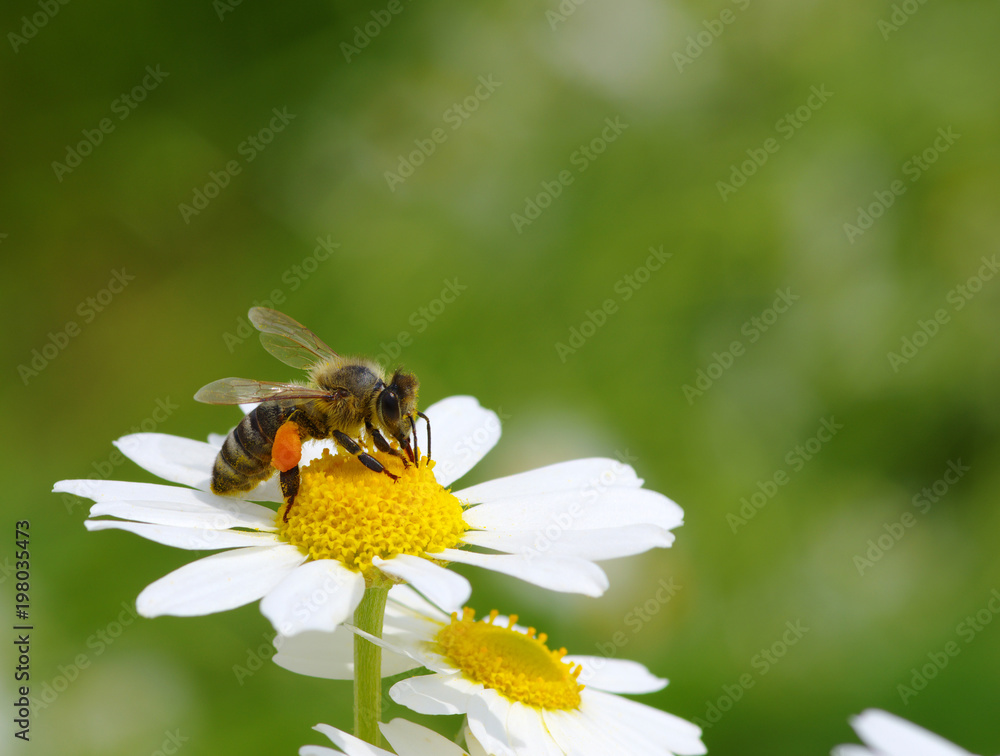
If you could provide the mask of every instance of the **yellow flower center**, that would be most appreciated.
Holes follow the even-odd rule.
[[[282,518],[287,504],[279,509],[276,518],[279,537],[303,549],[314,560],[335,559],[350,569],[364,573],[370,569],[375,556],[388,559],[400,554],[423,555],[456,546],[467,527],[463,519],[461,503],[436,481],[432,471],[433,463],[422,460],[419,466],[409,465],[405,469],[398,458],[376,451],[372,455],[399,478],[395,481],[385,474],[374,472],[349,455],[334,455],[325,449],[323,455],[300,471],[300,485],[286,523]]]
[[[576,682],[582,667],[562,661],[566,653],[565,647],[554,652],[545,645],[546,633],[538,634],[533,627],[523,633],[513,629],[518,616],[512,614],[506,627],[492,624],[499,614],[496,610],[479,622],[474,621],[474,611],[465,607],[461,620],[453,613],[452,621],[437,634],[437,642],[444,655],[470,679],[496,691],[510,700],[541,709],[574,709],[580,704],[580,691],[584,686]]]

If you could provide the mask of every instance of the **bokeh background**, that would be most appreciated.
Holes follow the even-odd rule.
[[[1000,651],[998,530],[998,250],[1000,13],[995,2],[664,2],[653,0],[473,4],[396,0],[366,4],[102,3],[15,0],[0,10],[3,169],[0,202],[3,304],[4,612],[13,611],[13,522],[31,520],[33,740],[17,752],[95,754],[296,753],[319,721],[350,728],[350,686],[297,677],[268,661],[271,629],[255,605],[215,616],[132,621],[127,611],[144,585],[197,557],[120,532],[86,533],[87,502],[49,493],[54,480],[89,476],[152,481],[151,475],[113,456],[112,440],[138,428],[202,439],[235,423],[237,410],[194,404],[194,390],[223,375],[292,379],[246,330],[247,307],[269,301],[310,326],[341,352],[372,354],[420,375],[423,405],[456,393],[471,394],[503,416],[503,440],[463,484],[580,456],[621,456],[687,511],[674,548],[606,564],[614,588],[601,600],[559,595],[469,569],[477,609],[516,613],[577,654],[614,649],[672,680],[668,688],[641,700],[703,724],[709,753],[821,754],[853,737],[846,719],[869,706],[890,709],[982,754],[1000,751],[995,721]],[[1,685],[13,697],[13,656]]]

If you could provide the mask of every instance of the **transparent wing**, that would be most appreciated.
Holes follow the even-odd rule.
[[[193,396],[195,400],[203,403],[227,405],[234,404],[257,403],[269,400],[294,400],[298,401],[323,398],[328,400],[337,396],[325,390],[292,384],[261,381],[231,377],[218,380],[203,387]]]
[[[287,315],[272,309],[261,307],[254,307],[249,310],[248,316],[252,324],[261,332],[260,337],[261,343],[267,351],[287,365],[298,368],[307,369],[320,362],[336,358],[337,354],[313,332]]]

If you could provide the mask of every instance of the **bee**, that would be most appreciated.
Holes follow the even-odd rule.
[[[331,439],[372,471],[399,478],[366,451],[361,441],[367,436],[378,450],[401,459],[405,468],[419,459],[416,430],[417,416],[427,421],[428,459],[430,454],[430,425],[426,415],[417,411],[418,378],[398,369],[388,379],[380,364],[368,359],[341,357],[305,326],[272,308],[252,307],[247,315],[259,332],[263,347],[288,366],[309,370],[304,385],[237,378],[220,379],[201,388],[194,396],[196,401],[220,405],[258,403],[228,435],[213,465],[211,492],[222,495],[234,495],[251,490],[279,470],[281,491],[288,504],[284,516],[286,522],[299,487],[299,466],[302,440]]]

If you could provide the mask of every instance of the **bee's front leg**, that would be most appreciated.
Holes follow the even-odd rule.
[[[369,469],[377,473],[383,473],[392,479],[396,480],[400,477],[387,470],[379,461],[364,451],[360,445],[343,432],[339,431],[334,431],[332,435],[336,442],[349,453],[355,456]]]
[[[381,452],[390,454],[402,460],[404,468],[409,464],[405,455],[398,449],[392,447],[382,434],[369,422],[366,421],[366,428],[376,447]],[[413,459],[413,451],[407,446],[406,451],[409,453],[411,462]]]

